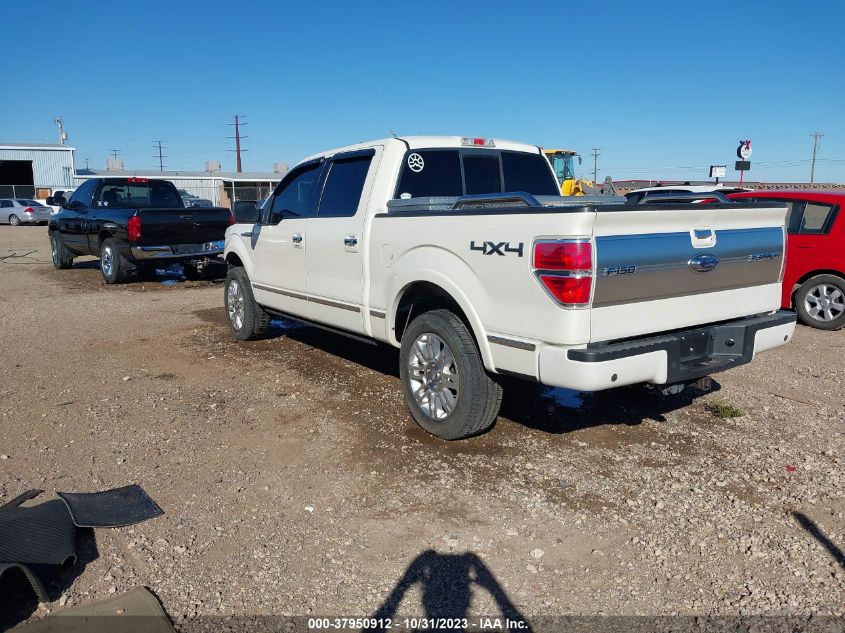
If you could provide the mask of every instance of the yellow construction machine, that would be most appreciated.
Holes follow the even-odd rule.
[[[542,149],[552,167],[560,185],[562,196],[574,196],[595,195],[601,193],[601,187],[597,187],[593,182],[587,179],[578,179],[575,175],[574,159],[577,155],[579,164],[582,162],[576,151],[564,149]]]

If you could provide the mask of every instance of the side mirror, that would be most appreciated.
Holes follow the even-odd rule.
[[[259,207],[255,202],[249,201],[243,201],[239,202],[235,202],[233,208],[233,215],[236,223],[257,223],[259,220]]]
[[[50,206],[56,206],[57,204],[53,196],[49,196],[45,198],[45,203]]]

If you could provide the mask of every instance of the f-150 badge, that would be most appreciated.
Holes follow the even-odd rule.
[[[512,246],[510,242],[502,242],[484,241],[478,244],[473,240],[470,244],[470,250],[482,252],[485,255],[491,255],[495,254],[500,256],[504,256],[510,253],[515,253],[519,257],[523,257],[524,243],[520,242],[516,246]]]

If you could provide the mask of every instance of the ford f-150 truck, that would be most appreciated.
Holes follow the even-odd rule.
[[[447,440],[480,433],[494,424],[503,394],[498,375],[515,376],[553,386],[592,391],[645,382],[674,388],[751,361],[756,354],[783,344],[794,334],[795,314],[779,310],[784,258],[784,206],[780,204],[626,204],[624,198],[561,198],[554,175],[539,146],[483,138],[410,137],[381,140],[322,152],[302,161],[283,178],[255,224],[236,223],[226,233],[225,256],[229,266],[224,295],[226,313],[233,336],[245,340],[267,335],[272,315],[285,315],[399,348],[400,378],[413,418],[428,432]]]
[[[210,259],[222,254],[225,231],[234,221],[230,211],[224,208],[185,208],[175,186],[170,181],[139,178],[100,178],[88,180],[77,188],[69,200],[65,200],[61,210],[50,218],[49,227],[53,265],[57,268],[70,268],[76,255],[99,255],[102,275],[108,284],[122,283],[154,266],[167,266],[175,262],[181,262],[188,277],[199,275]]]

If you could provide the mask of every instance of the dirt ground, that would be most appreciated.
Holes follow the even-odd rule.
[[[665,397],[640,387],[584,395],[508,380],[497,426],[481,437],[449,444],[435,439],[417,428],[403,405],[394,350],[354,342],[313,328],[278,322],[274,339],[239,343],[227,333],[220,282],[185,282],[175,277],[107,288],[93,260],[63,272],[52,269],[45,227],[1,227],[0,234],[0,505],[29,488],[83,492],[139,483],[167,514],[136,526],[85,534],[81,561],[63,571],[51,587],[55,601],[8,617],[7,623],[102,599],[142,584],[152,588],[177,626],[196,616],[323,616],[520,614],[529,620],[550,615],[845,615],[845,389],[842,363],[845,331],[830,333],[799,326],[792,343],[718,377],[718,391]]]

